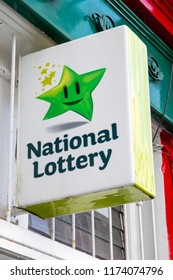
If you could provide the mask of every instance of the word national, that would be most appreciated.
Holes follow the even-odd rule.
[[[67,171],[71,172],[77,169],[82,169],[97,166],[100,170],[104,170],[107,166],[111,158],[112,153],[112,149],[103,150],[86,154],[83,154],[76,156],[72,153],[75,150],[81,149],[82,153],[84,150],[84,148],[88,148],[84,151],[88,151],[90,146],[94,146],[103,144],[110,141],[118,139],[117,128],[117,123],[112,123],[110,129],[105,129],[101,130],[96,134],[93,132],[79,136],[74,136],[70,139],[67,133],[62,138],[58,137],[52,142],[43,143],[39,140],[35,145],[32,143],[27,143],[27,156],[29,160],[34,159],[41,159],[36,161],[32,162],[33,168],[33,174],[34,178],[38,178],[45,175],[50,176],[56,173],[64,173]],[[47,162],[43,168],[43,164],[42,157],[46,157],[50,158],[54,154],[53,159],[57,153],[58,156],[56,160]]]

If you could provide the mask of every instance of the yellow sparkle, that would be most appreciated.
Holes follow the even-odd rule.
[[[49,69],[45,68],[41,71],[41,73],[42,75],[47,74],[47,70]]]
[[[49,75],[44,78],[45,79],[41,82],[42,84],[42,86],[51,85],[52,85],[52,79],[55,77],[56,71],[52,71]]]
[[[42,83],[42,86],[51,85],[52,85],[52,78],[51,78],[48,76],[47,75],[41,83]]]
[[[46,67],[50,66],[50,63],[48,63],[45,65]]]
[[[38,66],[38,69],[41,69],[42,67],[43,66]]]
[[[49,75],[49,76],[52,80],[53,77],[55,77],[56,71],[52,71]]]

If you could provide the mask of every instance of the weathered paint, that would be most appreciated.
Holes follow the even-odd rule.
[[[146,54],[146,47],[141,40],[140,44],[137,36],[129,30],[129,49],[131,81],[130,87],[131,87],[132,116],[133,122],[133,133],[134,155],[135,175],[136,185],[145,190],[147,185],[147,190],[150,195],[154,194],[155,183],[154,180],[153,155],[152,151],[151,126],[151,121],[150,110],[148,106],[149,102],[149,92],[148,77],[146,69],[147,69],[147,62],[145,58]]]
[[[97,209],[102,208],[133,202],[135,201],[146,200],[148,199],[148,194],[146,194],[138,188],[130,186],[131,187],[123,187],[120,189],[115,190],[115,189],[102,192],[98,193],[90,194],[82,196],[78,196],[50,202],[35,205],[22,208],[22,209],[34,214],[44,219],[52,217],[64,215],[74,213],[86,211],[93,209]]]
[[[173,136],[169,134],[165,131],[163,130],[161,133],[161,144],[163,145],[162,150],[162,170],[164,177],[164,188],[165,194],[166,214],[167,228],[168,236],[169,252],[169,256],[172,261],[173,257],[173,224],[172,220],[173,206],[172,199],[173,201]]]

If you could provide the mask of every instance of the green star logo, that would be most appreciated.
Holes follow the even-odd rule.
[[[45,116],[44,117],[44,121],[49,119],[60,115],[70,110],[75,112],[81,115],[90,121],[91,121],[93,112],[93,103],[91,94],[102,78],[105,72],[106,68],[96,70],[82,74],[78,74],[70,68],[66,66],[64,66],[61,78],[59,84],[51,89],[42,94],[35,98],[43,100],[50,103],[50,106]]]

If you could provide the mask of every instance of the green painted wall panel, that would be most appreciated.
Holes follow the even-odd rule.
[[[96,23],[92,18],[92,13],[98,13],[100,16],[105,15],[109,16],[117,26],[124,24],[128,25],[142,40],[147,45],[148,57],[153,57],[158,61],[159,69],[163,77],[159,82],[150,77],[150,94],[151,108],[154,118],[159,121],[163,114],[168,91],[171,70],[171,66],[173,59],[173,51],[170,49],[146,26],[119,0],[99,0],[95,1],[91,0],[13,0],[15,1],[8,0],[3,1],[8,4],[30,21],[54,39],[58,44],[66,41],[75,39],[92,34],[98,31]],[[164,125],[168,130],[173,131],[173,82],[172,84],[166,111],[163,121]]]

